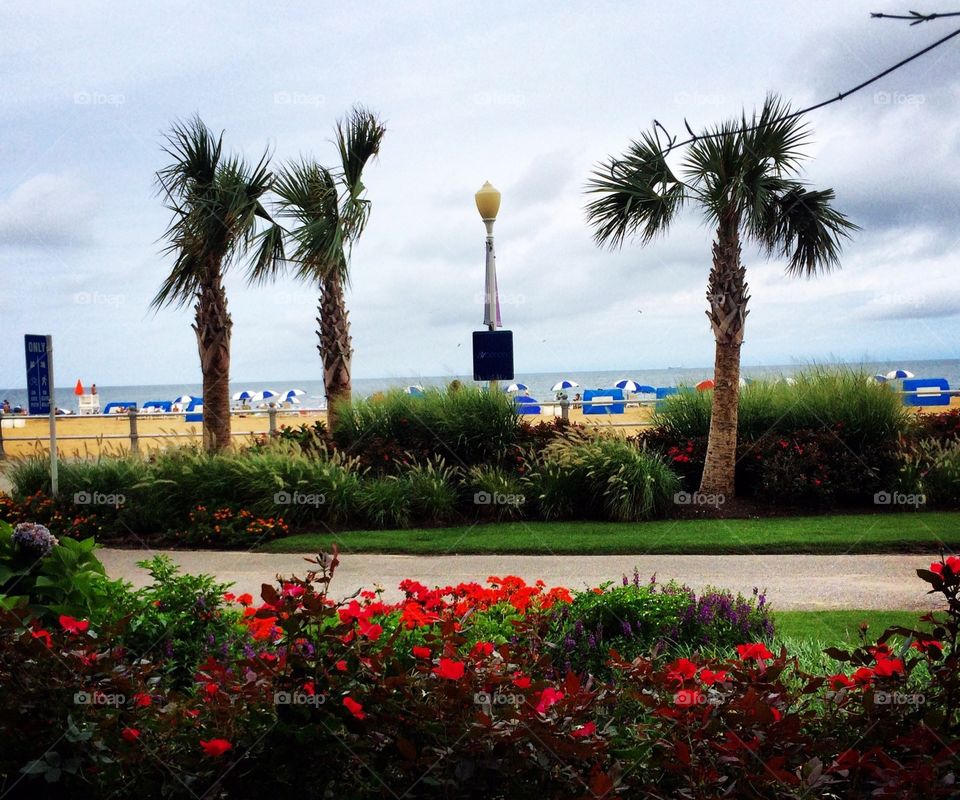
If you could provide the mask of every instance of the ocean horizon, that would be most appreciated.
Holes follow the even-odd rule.
[[[541,372],[517,372],[514,381],[527,385],[530,396],[542,400],[552,399],[551,386],[562,379],[575,381],[581,388],[572,390],[608,388],[621,379],[627,378],[656,387],[691,385],[712,376],[712,367],[669,367],[662,369],[580,370]],[[898,368],[908,369],[919,378],[945,378],[952,388],[960,388],[960,359],[916,360],[896,361],[826,362],[784,365],[745,366],[740,370],[744,378],[758,380],[788,377],[814,367],[830,367],[854,369],[870,374],[885,373]],[[111,402],[133,402],[140,406],[152,400],[171,400],[184,394],[201,395],[202,383],[175,384],[97,385],[102,407]],[[471,375],[448,375],[438,376],[415,375],[353,379],[354,397],[366,397],[377,392],[414,385],[426,387],[441,387],[456,379],[468,385],[474,383]],[[231,381],[230,394],[245,390],[254,391],[270,389],[282,392],[296,388],[306,392],[301,401],[302,408],[318,408],[324,400],[323,380],[293,380]],[[55,405],[60,408],[77,410],[77,399],[74,393],[74,385],[55,387]],[[7,399],[14,408],[27,402],[26,388],[3,390],[1,399]]]

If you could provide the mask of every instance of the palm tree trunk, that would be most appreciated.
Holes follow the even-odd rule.
[[[706,458],[700,488],[701,494],[722,495],[724,501],[732,499],[735,493],[735,481],[740,365],[740,354],[749,297],[745,280],[745,269],[740,262],[739,219],[733,214],[728,214],[721,221],[713,248],[713,265],[709,279],[707,297],[710,303],[709,317],[716,341],[714,383],[711,416]]]
[[[334,276],[321,282],[317,322],[319,327],[317,331],[319,340],[318,349],[323,364],[324,384],[327,403],[327,417],[328,429],[332,429],[335,423],[339,404],[351,401],[352,390],[351,381],[352,341],[342,279]]]
[[[195,310],[195,320],[194,329],[197,337],[203,380],[203,444],[208,451],[220,451],[230,446],[231,434],[231,423],[229,402],[230,343],[232,327],[232,320],[227,310],[226,293],[218,277],[215,281],[205,283],[201,288]]]

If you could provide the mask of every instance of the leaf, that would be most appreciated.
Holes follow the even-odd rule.
[[[275,605],[279,603],[281,598],[275,587],[271,584],[263,583],[261,587],[261,597],[267,604]]]
[[[927,569],[917,569],[916,574],[923,580],[929,583],[935,587],[940,587],[943,583],[942,577]]]

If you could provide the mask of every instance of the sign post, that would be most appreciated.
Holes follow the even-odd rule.
[[[28,409],[30,415],[49,414],[50,434],[50,462],[51,496],[56,498],[58,491],[58,475],[56,429],[56,410],[54,398],[53,352],[52,335],[34,335],[26,334],[25,339],[25,350],[27,375]]]

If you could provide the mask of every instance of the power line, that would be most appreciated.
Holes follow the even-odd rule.
[[[792,119],[840,101],[874,83],[944,44],[960,34],[960,29],[958,29],[848,90],[840,93],[836,96],[783,116],[770,122],[777,122]],[[701,139],[716,138],[730,134],[730,131],[720,131],[695,135],[685,119],[684,124],[691,137],[677,144],[675,136],[670,138],[668,133],[668,145],[662,154],[666,155],[675,148],[691,144]],[[907,16],[898,16],[873,13],[872,18],[883,18],[912,20],[911,25],[943,17],[960,16],[960,12],[940,13],[924,15],[913,12]],[[738,130],[739,134],[758,130],[760,125],[744,126]],[[663,125],[654,119],[654,126],[667,133]]]

